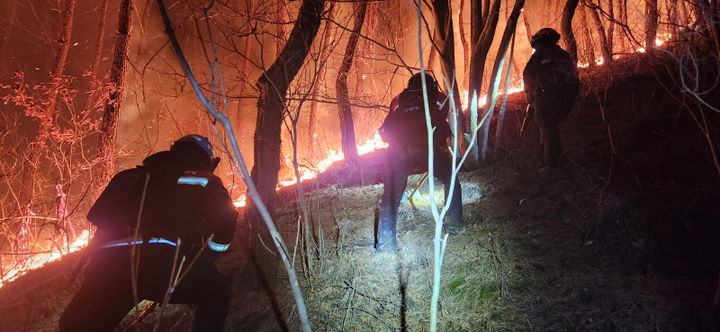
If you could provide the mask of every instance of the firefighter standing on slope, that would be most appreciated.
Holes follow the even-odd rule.
[[[98,228],[93,242],[95,249],[90,254],[84,272],[84,282],[60,318],[60,331],[112,331],[134,305],[142,299],[162,302],[167,290],[177,251],[176,269],[181,265],[183,273],[187,272],[170,295],[170,303],[190,303],[198,305],[192,331],[222,331],[230,304],[231,286],[229,279],[218,272],[213,262],[230,246],[237,220],[237,213],[220,179],[212,174],[220,159],[213,155],[212,147],[207,138],[199,135],[187,135],[174,142],[170,150],[154,154],[143,160],[143,165],[116,174],[88,213],[88,220]]]
[[[556,169],[562,149],[558,123],[566,117],[572,108],[579,91],[579,82],[576,64],[567,52],[561,49],[557,44],[560,38],[558,32],[550,28],[542,28],[531,39],[531,45],[534,51],[523,72],[524,88],[527,95],[529,105],[526,120],[532,116],[539,127],[542,138],[543,154],[543,167],[540,171],[544,173]]]
[[[389,113],[379,130],[381,136],[389,145],[387,151],[383,177],[384,189],[380,205],[380,213],[377,232],[376,248],[377,252],[393,252],[397,250],[397,219],[399,205],[407,185],[407,177],[412,170],[428,171],[428,142],[422,84],[422,73],[417,73],[409,79],[407,88],[392,100]],[[446,120],[449,108],[447,97],[439,91],[436,81],[429,75],[425,74],[432,127],[434,127],[433,137],[434,149],[434,175],[444,184],[446,202],[448,197],[452,167],[452,161],[447,144],[447,138],[453,135]],[[453,228],[461,226],[463,222],[462,199],[459,181],[456,181],[452,195],[451,205],[446,215],[446,224]]]

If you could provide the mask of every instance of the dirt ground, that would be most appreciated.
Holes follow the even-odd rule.
[[[522,95],[511,101],[508,131],[495,158],[475,170],[460,173],[465,217],[469,224],[457,234],[449,235],[443,268],[439,316],[439,331],[710,331],[709,310],[720,266],[720,180],[708,158],[702,137],[679,103],[657,85],[658,76],[639,70],[639,60],[622,65],[634,66],[633,75],[607,82],[593,76],[581,101],[561,126],[564,146],[560,171],[541,175],[539,136],[534,125],[522,138],[517,133],[519,110],[524,109]],[[374,254],[372,247],[377,203],[383,189],[380,184],[351,187],[332,186],[307,194],[321,249],[312,269],[303,268],[301,251],[293,252],[314,331],[428,331],[433,259],[433,219],[429,209],[427,182],[423,184],[411,201],[402,203],[399,225],[400,251],[396,254]],[[0,331],[53,331],[61,311],[79,285],[75,269],[77,253],[28,275],[0,289]],[[226,331],[282,331],[277,315],[284,317],[290,330],[298,330],[297,313],[287,287],[287,277],[280,269],[268,277],[274,301],[237,244],[219,263],[221,269],[233,279],[234,297]],[[294,200],[282,199],[274,218],[290,250],[297,248],[297,208]],[[192,317],[191,306],[175,305],[165,311],[161,330],[187,331]],[[140,330],[151,330],[157,319],[157,310],[143,318]],[[419,182],[421,175],[410,176],[408,192]]]

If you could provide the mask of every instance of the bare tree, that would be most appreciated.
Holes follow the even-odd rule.
[[[54,68],[50,76],[53,87],[48,97],[47,103],[40,121],[37,133],[28,147],[29,151],[27,155],[21,178],[21,189],[19,200],[20,207],[24,214],[30,214],[30,210],[35,192],[37,171],[39,166],[40,157],[53,126],[55,126],[56,106],[57,94],[62,83],[62,77],[65,72],[65,68],[71,45],[72,32],[74,19],[74,14],[77,2],[76,0],[65,0],[62,15],[62,26],[58,40],[58,52],[55,61]]]
[[[580,8],[580,21],[582,24],[580,25],[581,29],[582,36],[581,40],[585,46],[580,49],[584,55],[580,58],[590,66],[593,67],[596,65],[595,49],[595,42],[590,31],[590,24],[588,18],[588,12],[591,10],[587,7],[584,6]]]
[[[108,6],[109,0],[102,0],[100,8],[100,18],[97,30],[96,42],[96,46],[93,57],[93,60],[89,71],[93,77],[98,77],[96,72],[98,69],[102,52],[104,45],[104,34],[106,21],[106,17]],[[149,3],[153,0],[148,0]]]
[[[468,104],[469,106],[473,95],[481,95],[483,77],[485,62],[494,37],[497,24],[499,17],[500,0],[494,0],[490,8],[490,0],[471,0],[471,51],[469,77],[468,98]],[[471,134],[478,130],[477,110],[471,108],[470,130]],[[469,146],[473,151],[470,156],[476,163],[479,159],[479,151],[476,146]]]
[[[122,89],[125,72],[132,15],[133,8],[131,0],[123,0],[121,3],[118,20],[117,36],[115,41],[114,52],[110,75],[110,81],[112,88],[109,99],[104,109],[103,116],[100,128],[99,151],[101,156],[101,160],[98,166],[98,176],[96,182],[96,189],[100,190],[110,178],[114,170],[114,157],[120,106],[122,98]]]
[[[272,65],[262,73],[256,84],[259,94],[257,106],[258,110],[254,140],[254,163],[251,174],[260,196],[267,205],[268,210],[272,211],[280,166],[281,136],[282,119],[285,111],[286,94],[290,83],[298,72],[310,50],[311,44],[319,29],[325,0],[304,0],[300,8],[297,20],[284,47]],[[246,216],[253,227],[257,227],[258,217],[256,209],[252,206],[247,209]]]
[[[659,14],[658,9],[658,0],[645,0],[645,40],[645,48],[649,50],[650,48],[655,46],[655,42],[657,33],[658,25]]]
[[[508,58],[507,54],[510,42],[515,34],[518,19],[525,2],[525,0],[516,0],[515,4],[504,31],[499,45],[498,56],[494,62],[490,77],[487,108],[487,117],[492,119],[492,114],[498,97],[500,80],[501,75],[504,62]],[[483,126],[483,131],[478,144],[480,148],[480,159],[486,159],[489,147],[489,130],[491,121],[486,121]],[[512,53],[509,60],[512,61]],[[510,72],[510,66],[506,71]],[[508,74],[506,81],[510,78]],[[500,127],[495,129],[499,131]]]
[[[106,17],[109,0],[103,0],[100,7],[100,18],[97,31],[95,50],[93,54],[93,59],[89,70],[90,78],[90,90],[87,97],[85,107],[86,109],[91,107],[95,101],[96,94],[98,90],[98,70],[104,46],[104,34],[106,21]],[[150,3],[152,0],[148,0]]]
[[[276,49],[276,55],[278,58],[285,45],[286,39],[285,41],[286,35],[285,22],[288,21],[286,6],[286,0],[277,0],[276,17],[277,40]]]
[[[600,48],[604,62],[607,63],[612,63],[612,43],[611,41],[612,35],[610,35],[612,30],[612,23],[610,24],[610,28],[606,31],[600,16],[600,11],[602,11],[600,4],[596,4],[590,0],[584,0],[583,4],[590,10],[590,14],[593,20],[596,29],[595,30],[599,40],[600,44]]]
[[[577,48],[577,44],[574,35],[572,27],[572,22],[579,0],[567,0],[564,7],[562,17],[561,24],[561,28],[563,40],[567,51],[576,63],[578,59]]]
[[[330,55],[332,40],[335,29],[334,24],[332,24],[335,14],[335,3],[330,3],[327,15],[328,19],[325,25],[318,55],[318,71],[317,75],[320,80],[324,81],[326,69],[326,64]],[[315,153],[316,138],[317,112],[319,101],[318,103],[318,98],[320,91],[321,84],[319,82],[313,85],[313,89],[311,95],[310,110],[308,122],[308,133],[307,138],[309,155],[313,157]]]
[[[336,81],[336,90],[338,102],[342,147],[345,159],[352,163],[356,162],[358,158],[352,112],[348,92],[347,81],[347,77],[352,65],[355,51],[364,22],[368,4],[367,0],[355,4],[355,22],[347,43],[343,58]]]
[[[464,16],[465,0],[460,0],[459,9],[458,21],[459,33],[463,50],[463,80],[461,86],[466,87],[469,83],[469,57],[470,47],[467,38],[465,34],[464,20]]]
[[[451,0],[433,0],[433,11],[435,20],[436,42],[439,49],[442,71],[444,76],[448,81],[449,85],[448,89],[452,89],[452,92],[448,91],[449,95],[453,97],[456,105],[461,105],[458,84],[458,71],[456,70],[454,33]],[[464,126],[465,120],[462,112],[457,112],[457,116],[451,119],[457,122],[461,134],[465,132]],[[462,138],[463,134],[458,136]]]

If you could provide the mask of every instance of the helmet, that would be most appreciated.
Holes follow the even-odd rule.
[[[182,137],[176,140],[171,146],[171,150],[180,150],[184,146],[193,146],[204,152],[205,155],[210,164],[209,170],[212,171],[216,168],[220,160],[220,158],[214,156],[213,149],[212,145],[207,137],[200,135],[194,134],[190,134]]]
[[[408,81],[408,89],[422,89],[422,80],[423,74],[425,77],[428,90],[437,90],[437,83],[431,75],[426,72],[420,72],[412,75]]]
[[[555,44],[559,41],[560,35],[557,31],[551,28],[543,28],[533,35],[530,42],[532,47],[535,48],[541,44],[551,44],[549,45]]]
[[[213,149],[211,144],[208,138],[204,136],[193,134],[187,135],[182,137],[177,140],[172,144],[171,149],[177,148],[178,143],[185,142],[189,142],[194,144],[201,149],[206,153],[208,158],[210,159],[214,158]]]

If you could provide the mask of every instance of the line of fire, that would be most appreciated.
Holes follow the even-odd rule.
[[[717,0],[242,0],[98,0],[6,0],[0,6],[6,17],[0,36],[0,331],[720,331],[720,5]]]

